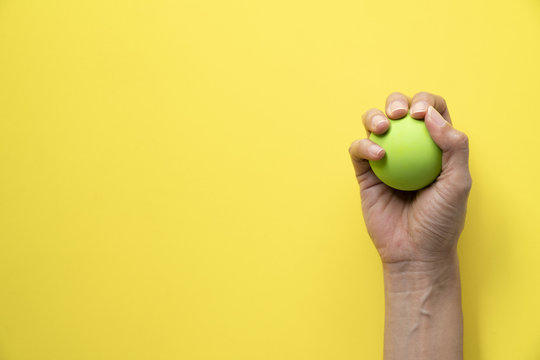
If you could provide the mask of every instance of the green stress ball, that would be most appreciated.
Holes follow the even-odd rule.
[[[388,131],[381,135],[371,134],[369,138],[385,150],[385,155],[380,161],[368,161],[374,173],[382,182],[395,189],[411,191],[420,189],[432,183],[441,172],[442,162],[442,152],[432,139],[423,120],[416,120],[408,114],[403,118],[396,120],[390,120],[390,126]]]

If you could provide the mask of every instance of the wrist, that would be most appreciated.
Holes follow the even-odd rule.
[[[384,356],[385,360],[406,359],[425,360],[430,359],[453,360],[462,359],[462,336],[463,330],[461,304],[461,292],[459,274],[459,265],[456,253],[440,261],[433,262],[409,261],[383,264],[385,284],[385,347]]]
[[[440,289],[451,288],[460,288],[459,267],[459,261],[456,251],[445,257],[435,261],[425,261],[411,260],[389,263],[383,263],[383,270],[385,289],[385,293],[389,294],[394,293],[424,290],[428,288],[436,288]]]

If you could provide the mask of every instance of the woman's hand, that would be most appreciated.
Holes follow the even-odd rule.
[[[386,132],[390,125],[389,119],[398,119],[403,117],[410,111],[411,116],[418,119],[425,119],[426,126],[433,140],[443,151],[441,175],[430,186],[415,192],[400,191],[389,187],[380,181],[371,170],[368,160],[380,160],[384,155],[384,150],[368,139],[355,140],[349,149],[360,188],[364,218],[369,233],[384,263],[423,262],[434,262],[443,261],[452,256],[455,251],[458,238],[464,226],[467,200],[471,184],[471,178],[468,166],[468,139],[466,135],[452,127],[449,112],[445,101],[442,97],[421,91],[411,99],[400,93],[393,93],[388,96],[386,103],[386,114],[377,109],[368,110],[363,117],[363,123],[369,136],[370,132],[381,134]]]
[[[463,329],[459,267],[456,245],[464,224],[468,196],[471,186],[471,178],[468,167],[468,140],[466,135],[452,127],[448,110],[444,99],[439,96],[423,92],[416,95],[411,99],[401,93],[392,93],[386,101],[386,115],[378,109],[370,109],[363,117],[367,132],[384,133],[390,126],[388,119],[400,119],[409,112],[413,118],[424,119],[433,140],[442,150],[442,171],[434,183],[423,189],[413,192],[395,190],[382,183],[372,172],[368,160],[379,161],[384,155],[384,150],[368,139],[354,141],[349,150],[360,187],[364,217],[368,231],[383,261],[385,293],[385,323],[384,360],[461,360],[463,356]]]

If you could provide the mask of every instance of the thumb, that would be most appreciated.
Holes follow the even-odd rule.
[[[453,128],[451,124],[443,118],[443,116],[433,107],[429,105],[425,118],[425,124],[433,140],[443,152],[442,172],[436,182],[444,186],[453,190],[462,190],[468,193],[471,186],[471,180],[468,163],[469,155],[469,149],[468,138],[466,134]]]

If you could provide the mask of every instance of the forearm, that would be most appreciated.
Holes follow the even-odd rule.
[[[384,360],[422,360],[426,359],[453,360],[459,360],[463,359],[462,351],[463,324],[461,302],[461,289],[457,253],[443,261],[434,263],[416,262],[402,262],[383,265],[385,288],[385,306],[386,310],[385,321]]]

